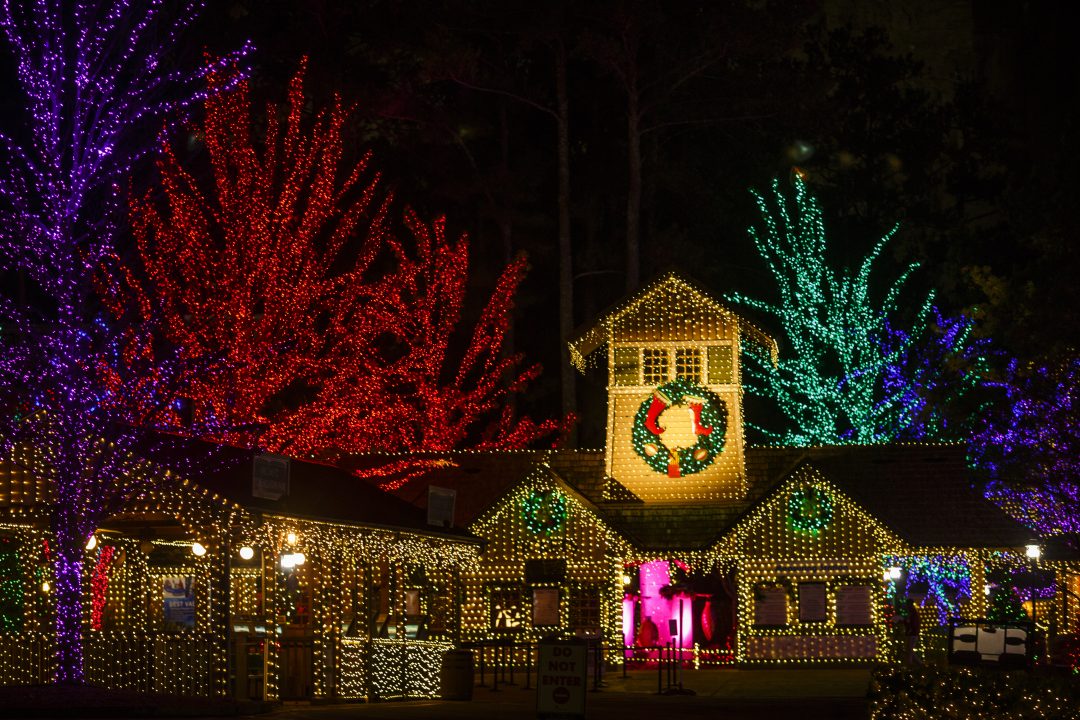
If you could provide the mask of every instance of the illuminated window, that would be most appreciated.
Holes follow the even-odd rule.
[[[523,613],[522,602],[522,587],[493,587],[490,592],[490,611],[491,629],[498,631],[513,631],[521,629]]]
[[[667,382],[668,376],[668,357],[666,349],[647,349],[643,349],[643,359],[642,363],[643,375],[643,383],[647,385],[658,385]]]
[[[700,382],[702,377],[702,358],[700,350],[692,348],[677,348],[675,351],[675,364],[676,376],[696,382]]]

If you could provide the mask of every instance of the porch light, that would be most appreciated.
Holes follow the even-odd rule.
[[[885,580],[896,580],[900,579],[902,573],[902,569],[897,566],[892,566],[887,569],[885,576]]]
[[[286,553],[281,555],[280,562],[281,569],[291,569],[295,567],[303,565],[306,560],[306,556],[302,553],[299,552],[295,553]]]
[[[1025,553],[1027,558],[1036,561],[1040,559],[1041,555],[1041,547],[1036,543],[1033,542],[1026,545]]]
[[[254,556],[254,549],[251,547],[246,545],[239,548],[239,557],[244,560],[251,560]]]
[[[289,546],[294,546],[298,543],[298,538],[297,534],[293,531],[289,531],[286,535],[286,541]]]
[[[191,549],[193,554],[197,557],[201,557],[205,555],[207,551],[205,546],[200,543],[196,541],[197,542],[192,543]]]
[[[623,573],[621,576],[621,581],[624,586],[631,584],[631,578],[629,574]]]
[[[97,538],[95,534],[91,534],[85,546],[87,551],[93,551],[97,546],[98,542]]]
[[[41,591],[47,595],[51,590],[51,586],[50,581],[46,580],[41,583]]]

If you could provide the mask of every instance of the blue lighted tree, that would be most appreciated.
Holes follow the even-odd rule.
[[[155,147],[154,139],[167,118],[204,98],[206,73],[236,64],[238,54],[191,73],[171,69],[168,58],[177,53],[179,36],[199,13],[201,2],[180,2],[174,14],[165,12],[164,3],[127,0],[4,0],[0,5],[0,25],[14,62],[26,112],[26,124],[0,137],[0,270],[10,278],[19,273],[28,281],[32,303],[5,296],[0,303],[0,319],[4,332],[0,349],[0,393],[4,408],[0,437],[10,458],[46,480],[52,489],[50,557],[56,593],[57,682],[83,681],[81,602],[83,547],[99,523],[162,478],[146,464],[148,432],[173,408],[172,398],[192,368],[176,354],[149,344],[150,329],[105,322],[100,302],[102,287],[124,275],[117,248],[118,223],[122,221],[122,195],[134,163]],[[130,407],[144,409],[133,418]]]
[[[917,438],[943,439],[949,435],[945,410],[978,384],[984,367],[983,343],[972,339],[973,322],[965,317],[946,319],[937,314],[932,291],[921,300],[911,321],[905,324],[898,304],[906,282],[918,265],[910,264],[890,283],[878,301],[871,289],[871,277],[875,264],[897,228],[878,240],[855,270],[833,268],[828,257],[827,237],[821,208],[800,177],[795,176],[790,198],[777,180],[767,196],[754,191],[762,223],[748,231],[775,284],[777,301],[734,295],[733,300],[767,314],[780,330],[781,350],[778,362],[747,349],[747,391],[774,402],[785,420],[779,428],[756,428],[773,440],[796,446],[848,443],[878,443]]]

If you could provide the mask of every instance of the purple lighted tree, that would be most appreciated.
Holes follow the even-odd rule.
[[[1007,369],[1004,380],[999,384],[1005,395],[1005,401],[989,414],[974,435],[970,448],[971,461],[988,474],[987,496],[1001,504],[1006,510],[1042,534],[1080,534],[1080,369],[1080,358],[1056,366],[1024,367],[1014,361]]]
[[[25,125],[0,137],[0,270],[10,281],[18,272],[29,282],[31,302],[0,299],[0,400],[3,404],[0,435],[5,454],[47,480],[53,489],[50,544],[56,605],[57,682],[82,681],[82,564],[84,544],[100,522],[160,479],[162,473],[150,471],[147,437],[173,407],[171,401],[193,369],[191,361],[177,361],[181,354],[153,348],[150,329],[103,322],[95,282],[123,276],[115,246],[122,199],[134,163],[155,145],[154,138],[168,116],[204,98],[207,73],[236,63],[239,53],[190,74],[171,70],[166,59],[176,52],[178,36],[201,10],[201,2],[180,2],[175,15],[165,18],[161,3],[129,0],[0,2],[0,24],[14,62],[27,113]],[[126,411],[129,407],[143,407],[139,417]]]
[[[886,361],[881,370],[882,399],[879,403],[879,415],[890,419],[893,435],[897,440],[936,441],[952,441],[967,435],[975,390],[983,385],[988,371],[988,356],[991,350],[989,339],[974,337],[975,321],[966,315],[944,316],[937,307],[930,307],[919,338],[887,321],[877,342]]]

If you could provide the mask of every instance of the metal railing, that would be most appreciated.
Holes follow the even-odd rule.
[[[684,692],[683,670],[735,665],[734,652],[724,649],[681,648],[673,643],[646,647],[602,643],[597,640],[587,640],[587,656],[590,690],[596,692],[608,685],[607,678],[616,673],[626,680],[630,666],[656,671],[658,694],[678,694]],[[462,643],[460,647],[473,652],[476,686],[498,691],[511,686],[531,691],[535,686],[539,643],[534,641],[520,641],[510,638],[501,638]]]

